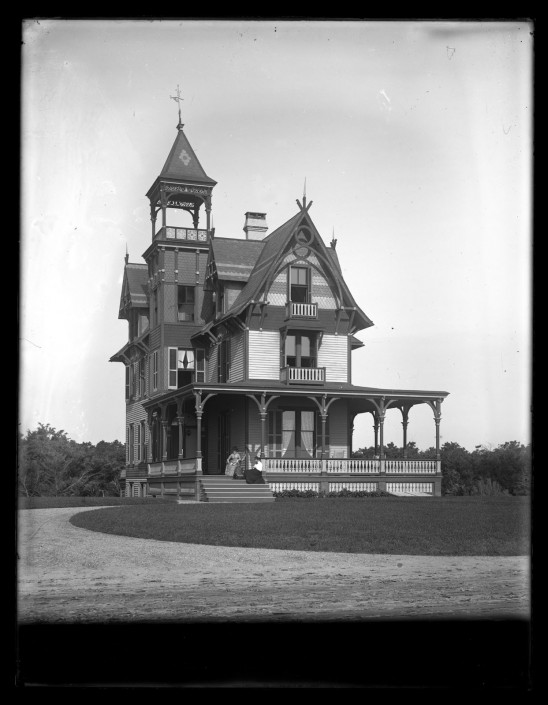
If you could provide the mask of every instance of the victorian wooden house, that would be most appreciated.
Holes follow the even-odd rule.
[[[269,233],[265,213],[246,212],[242,237],[219,237],[211,225],[212,192],[217,182],[207,176],[178,121],[176,140],[159,175],[148,192],[152,225],[152,242],[143,255],[144,263],[129,263],[127,255],[118,317],[129,321],[129,340],[111,359],[125,365],[126,446],[125,495],[193,496],[206,501],[246,495],[243,482],[225,482],[224,467],[231,448],[236,445],[248,464],[261,455],[267,482],[256,499],[272,497],[271,492],[290,488],[335,491],[345,488],[370,491],[380,489],[397,494],[441,495],[439,428],[442,402],[448,392],[373,388],[352,385],[353,352],[364,344],[355,335],[373,325],[352,295],[343,278],[334,241],[327,247],[315,226],[305,197],[289,220]],[[426,404],[433,409],[437,460],[408,460],[406,455],[408,415],[413,405]],[[352,428],[356,414],[372,414],[376,453],[374,458],[352,458]],[[395,460],[384,457],[383,425],[387,413],[401,413],[403,428],[403,458]],[[174,227],[169,216],[176,210],[188,213],[189,227]]]

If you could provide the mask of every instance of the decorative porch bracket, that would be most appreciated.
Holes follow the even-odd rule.
[[[377,421],[375,424],[379,430],[379,458],[380,466],[379,470],[380,474],[385,474],[384,440],[383,433],[384,422],[386,410],[389,404],[385,405],[385,396],[381,396],[378,404],[374,397],[365,397],[367,401],[370,401],[374,406],[376,410],[373,414]],[[385,486],[379,488],[385,490]]]
[[[326,425],[329,408],[333,402],[339,400],[341,397],[332,397],[328,403],[327,400],[327,395],[323,394],[321,397],[321,403],[315,396],[308,396],[318,407],[320,414],[322,426],[322,438],[321,461],[321,470],[322,474],[327,474],[326,441]]]
[[[411,408],[414,404],[413,402],[400,402],[394,399],[387,402],[385,409],[387,409],[393,405],[401,411],[403,420],[402,422],[403,432],[403,458],[407,460],[407,436],[408,420],[409,412]]]
[[[247,394],[246,396],[253,400],[257,405],[261,421],[261,459],[266,457],[265,447],[266,443],[266,422],[268,411],[268,406],[281,395],[272,395],[268,401],[266,401],[266,392],[262,392],[260,399],[260,403],[254,394]]]
[[[194,391],[195,399],[195,411],[197,422],[196,456],[196,471],[197,475],[202,475],[202,454],[201,441],[202,417],[205,404],[211,397],[216,396],[217,393],[211,393],[206,396],[205,399],[202,399],[202,390],[198,389]]]
[[[434,402],[427,400],[427,402],[434,412],[434,418],[436,429],[436,452],[437,470],[438,474],[441,474],[441,464],[440,441],[440,424],[442,415],[441,412],[441,405],[443,401],[443,398],[439,398]]]

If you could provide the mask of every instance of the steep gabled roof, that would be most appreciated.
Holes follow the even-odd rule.
[[[287,243],[299,220],[301,213],[298,213],[284,224],[272,232],[262,241],[264,246],[257,260],[248,282],[239,295],[230,310],[230,314],[236,315],[243,310],[260,292],[262,285],[265,283],[267,276],[279,255]]]
[[[301,210],[263,240],[264,246],[258,257],[248,282],[241,291],[231,308],[223,318],[239,314],[253,301],[259,297],[273,269],[280,261],[280,257],[286,248],[297,227],[304,225],[308,226],[316,238],[314,248],[324,259],[324,266],[328,269],[332,268],[331,273],[340,285],[344,296],[349,306],[353,307],[363,323],[362,328],[370,327],[373,323],[356,303],[341,275],[341,271],[337,256],[332,248],[327,248],[323,242],[307,211]]]
[[[264,246],[264,241],[258,241],[241,239],[221,238],[214,238],[211,242],[211,257],[215,263],[217,275],[220,280],[242,281],[247,282],[254,268],[258,258]]]
[[[125,318],[124,312],[127,307],[144,307],[148,306],[147,288],[148,278],[148,266],[145,264],[125,262],[124,273],[120,303],[119,314],[119,318]]]
[[[211,185],[215,185],[217,182],[207,176],[182,129],[183,128],[179,128],[177,136],[162,170],[159,177],[161,179],[168,179],[193,183],[199,183]]]

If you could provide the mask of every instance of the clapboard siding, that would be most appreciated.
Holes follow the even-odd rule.
[[[318,367],[326,367],[326,382],[349,382],[348,365],[348,348],[349,342],[347,336],[328,335],[324,335],[318,350]]]
[[[279,380],[280,376],[280,336],[279,331],[248,331],[249,339],[248,345],[249,369],[249,379],[268,379]]]
[[[232,336],[230,344],[230,350],[231,360],[229,381],[232,382],[242,381],[244,378],[244,332]]]

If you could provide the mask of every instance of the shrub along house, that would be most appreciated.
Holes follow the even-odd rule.
[[[351,384],[352,353],[363,344],[354,335],[373,325],[345,284],[335,248],[336,240],[326,247],[309,214],[310,206],[304,197],[295,215],[268,235],[265,213],[245,213],[244,238],[217,237],[211,225],[211,195],[216,182],[207,176],[185,135],[179,119],[177,137],[161,172],[148,192],[152,225],[152,242],[143,255],[144,263],[129,263],[127,254],[118,316],[129,321],[129,341],[110,359],[125,364],[126,446],[125,495],[192,495],[205,500],[213,496],[212,483],[222,474],[232,446],[237,446],[248,464],[260,453],[270,489],[355,490],[385,490],[397,494],[441,495],[439,429],[442,402],[448,392],[361,387]],[[416,404],[429,404],[434,414],[437,460],[408,460],[405,452],[409,411]],[[365,413],[372,414],[376,457],[369,459],[351,458],[354,416]],[[387,412],[403,415],[403,457],[397,460],[384,458],[383,425]],[[192,227],[175,227],[168,222],[171,212],[185,210],[192,218]],[[199,228],[200,209],[205,210],[205,227]]]

